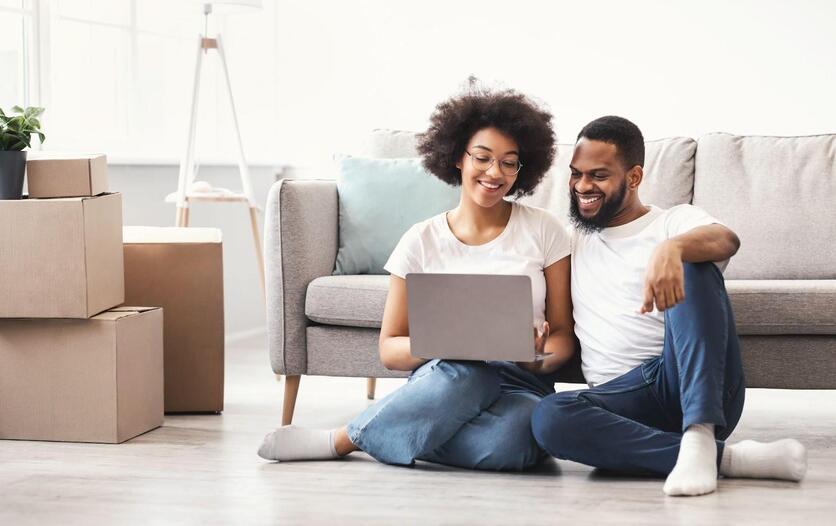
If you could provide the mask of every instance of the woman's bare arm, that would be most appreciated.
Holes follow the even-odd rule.
[[[392,275],[390,281],[380,333],[379,346],[379,353],[382,364],[388,369],[392,370],[411,371],[427,361],[411,356],[408,322],[406,281],[402,278]]]

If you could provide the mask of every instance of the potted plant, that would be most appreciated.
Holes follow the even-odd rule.
[[[0,199],[21,199],[26,162],[27,152],[22,150],[31,147],[32,134],[37,134],[42,142],[46,139],[40,128],[39,117],[45,109],[38,107],[27,107],[25,110],[16,105],[12,109],[12,115],[7,115],[0,107]]]

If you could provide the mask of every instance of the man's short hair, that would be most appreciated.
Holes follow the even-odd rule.
[[[605,116],[594,120],[585,126],[578,135],[577,140],[583,138],[607,143],[616,146],[618,154],[626,170],[638,165],[643,167],[645,158],[645,148],[643,135],[638,127],[630,121],[624,118],[616,116]]]

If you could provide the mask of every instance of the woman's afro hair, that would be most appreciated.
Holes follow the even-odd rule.
[[[555,135],[551,125],[552,114],[532,99],[511,89],[494,90],[478,87],[475,79],[471,78],[467,90],[439,104],[430,118],[430,125],[427,131],[418,137],[417,149],[423,159],[423,166],[431,173],[451,185],[461,185],[461,173],[455,164],[461,160],[468,143],[475,133],[486,128],[494,128],[514,139],[518,146],[520,160],[523,166],[514,185],[508,194],[516,197],[531,194],[552,164],[555,154]]]

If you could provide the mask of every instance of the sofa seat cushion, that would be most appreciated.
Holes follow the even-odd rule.
[[[308,285],[305,304],[305,313],[310,320],[321,324],[358,327],[380,328],[390,277],[386,275],[337,275],[317,278]]]
[[[836,335],[836,280],[727,280],[726,285],[734,312],[739,335],[779,335],[783,334],[808,335]],[[310,320],[321,324],[354,327],[380,328],[389,280],[389,275],[348,275],[344,276],[328,276],[315,279],[308,285],[305,309],[306,315]]]
[[[836,334],[836,280],[727,280],[726,284],[736,320],[737,330],[740,335],[770,335],[789,334],[798,335],[817,334],[832,335]]]

